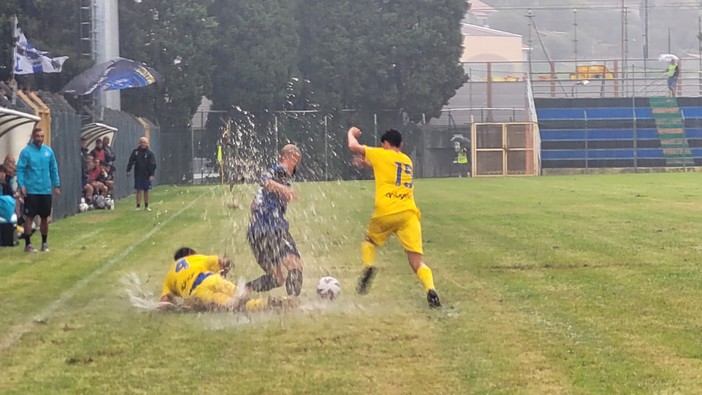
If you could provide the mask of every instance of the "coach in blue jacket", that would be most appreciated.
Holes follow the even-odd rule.
[[[45,132],[37,126],[32,132],[32,140],[21,152],[16,166],[18,187],[21,195],[25,197],[23,215],[25,219],[24,226],[25,252],[37,252],[30,240],[33,220],[38,215],[41,219],[40,230],[42,238],[41,251],[50,251],[47,243],[48,231],[48,221],[52,208],[52,188],[56,195],[60,195],[60,182],[57,162],[53,150],[49,147],[44,145]]]

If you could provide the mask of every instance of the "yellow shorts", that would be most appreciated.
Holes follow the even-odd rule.
[[[197,303],[201,303],[215,307],[231,307],[235,300],[236,290],[236,286],[232,283],[223,278],[218,274],[212,274],[205,278],[190,294],[191,297],[197,298]]]
[[[419,219],[419,213],[413,210],[407,210],[402,212],[376,217],[372,217],[368,226],[367,235],[370,240],[375,244],[379,246],[383,245],[392,234],[396,234],[406,252],[407,251],[423,254],[421,225]]]

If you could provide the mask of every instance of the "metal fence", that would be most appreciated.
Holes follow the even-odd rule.
[[[59,169],[59,174],[61,181],[61,195],[53,198],[53,219],[59,219],[73,214],[77,211],[82,189],[81,181],[80,140],[81,118],[64,99],[60,96],[40,91],[41,100],[51,109],[51,147],[55,154]]]
[[[486,93],[480,94],[473,93],[472,97],[490,102],[489,95],[505,85],[531,80],[535,98],[547,97],[552,98],[577,97],[652,97],[669,95],[666,75],[667,63],[652,59],[584,59],[580,60],[501,62],[464,63],[464,68],[470,79],[465,88],[474,91],[483,84],[493,85]],[[676,95],[689,97],[702,95],[702,65],[700,59],[687,57],[679,60],[680,72],[676,89]],[[504,107],[504,100],[518,101],[520,96],[491,103],[496,107]],[[479,101],[471,100],[472,104],[477,107],[483,104]]]
[[[50,110],[51,126],[51,138],[50,145],[56,155],[61,181],[61,195],[53,199],[53,218],[58,219],[74,214],[78,211],[78,206],[82,193],[80,143],[82,125],[84,121],[81,116],[61,95],[38,91],[38,95]],[[112,194],[116,198],[122,198],[132,193],[133,180],[126,177],[126,168],[129,155],[136,146],[139,137],[146,135],[146,129],[142,121],[124,112],[106,109],[99,109],[102,116],[101,121],[118,129],[111,144],[117,156],[115,163],[115,189]],[[151,148],[158,156],[160,151],[160,134],[158,128],[151,125]]]
[[[114,197],[119,199],[129,195],[134,191],[133,186],[134,182],[133,177],[126,177],[126,170],[129,157],[133,149],[137,148],[139,138],[145,136],[149,138],[150,148],[154,153],[158,161],[162,157],[161,153],[162,139],[163,137],[158,127],[143,119],[137,118],[130,114],[120,111],[108,109],[104,109],[102,120],[104,123],[118,129],[111,144],[116,157],[114,164],[116,169],[114,175],[115,187],[113,193]],[[158,184],[162,179],[161,175],[163,163],[159,163],[161,167],[156,169],[154,185]]]
[[[224,113],[219,110],[195,114],[199,121],[190,132],[191,136],[183,140],[192,146],[190,158],[192,181],[198,183],[206,182],[215,183],[221,182],[230,183],[245,182],[257,179],[261,170],[277,160],[279,150],[286,144],[296,144],[302,151],[302,161],[297,173],[298,179],[309,181],[326,181],[369,177],[367,172],[359,170],[350,165],[352,156],[346,148],[346,133],[351,124],[360,127],[364,132],[361,141],[369,145],[377,145],[382,131],[391,128],[402,130],[408,153],[414,152],[421,136],[421,129],[414,127],[402,127],[397,115],[391,112],[364,115],[354,111],[345,111],[335,115],[321,113],[317,111],[289,111],[260,114],[241,112]],[[224,175],[220,175],[217,163],[217,145],[223,146]]]

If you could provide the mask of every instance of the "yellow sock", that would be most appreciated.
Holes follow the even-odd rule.
[[[419,279],[424,287],[425,293],[431,289],[435,289],[432,272],[430,268],[423,263],[418,269],[416,273]]]
[[[362,246],[362,257],[363,263],[365,267],[369,267],[374,264],[375,254],[375,249],[376,251],[375,245],[367,241],[363,241]]]

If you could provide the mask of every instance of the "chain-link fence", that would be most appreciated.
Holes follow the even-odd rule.
[[[347,149],[346,132],[351,125],[357,126],[363,130],[362,143],[370,145],[378,145],[380,136],[385,129],[395,128],[403,132],[406,152],[413,153],[421,137],[421,129],[414,127],[402,127],[398,116],[392,112],[364,115],[354,111],[345,111],[336,115],[324,114],[317,111],[289,111],[272,113],[254,114],[242,111],[223,112],[219,110],[196,114],[194,124],[189,141],[192,146],[191,168],[194,182],[227,183],[249,182],[258,178],[262,169],[278,160],[278,152],[285,144],[296,144],[302,152],[302,161],[297,171],[297,178],[307,181],[326,181],[369,177],[368,172],[359,170],[350,165],[352,156]],[[217,161],[218,146],[222,146],[222,158],[224,174],[221,174]]]

